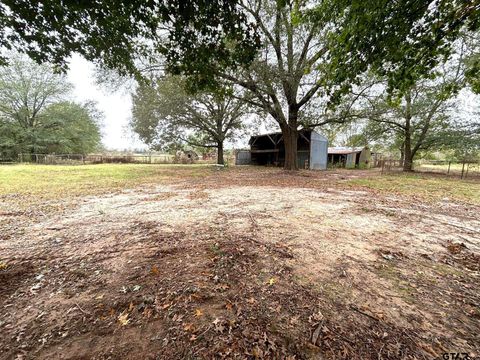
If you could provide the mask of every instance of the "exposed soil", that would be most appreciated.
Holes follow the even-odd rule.
[[[247,359],[434,359],[446,352],[468,353],[470,357],[480,356],[480,207],[448,201],[435,203],[343,186],[344,179],[364,176],[363,171],[314,172],[288,173],[278,170],[249,172],[248,168],[174,183],[127,190],[113,194],[64,201],[56,212],[18,212],[6,202],[0,217],[0,359]]]

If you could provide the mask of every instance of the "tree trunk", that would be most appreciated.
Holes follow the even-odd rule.
[[[405,156],[403,166],[403,171],[408,172],[414,171],[413,170],[413,158],[411,150],[412,149],[408,150],[406,148],[405,152]]]
[[[408,172],[413,171],[413,156],[411,140],[409,121],[407,121],[407,129],[405,132],[404,154],[403,171]]]
[[[282,133],[284,142],[285,150],[285,158],[284,169],[289,170],[298,170],[297,157],[297,145],[298,133],[297,129],[292,129],[287,125],[284,127],[282,127]]]
[[[298,111],[291,105],[289,108],[288,120],[288,124],[284,124],[281,128],[284,142],[285,150],[285,158],[284,169],[289,170],[298,170],[297,156],[298,146],[297,148],[298,134],[297,126],[298,115]]]
[[[408,91],[405,96],[406,103],[405,116],[405,130],[404,151],[404,155],[403,172],[409,172],[413,171],[413,156],[411,138],[411,95]]]
[[[217,164],[222,165],[224,165],[224,154],[223,141],[219,141],[217,145]]]

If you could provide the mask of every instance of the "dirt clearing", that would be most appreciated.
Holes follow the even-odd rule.
[[[202,358],[255,359],[435,359],[447,352],[467,353],[472,357],[480,355],[480,206],[455,199],[429,199],[353,185],[350,180],[380,175],[368,171],[306,172],[291,174],[278,170],[254,170],[247,168],[221,172],[211,171],[201,176],[174,178],[101,195],[51,200],[58,210],[40,213],[34,209],[18,211],[15,195],[3,196],[0,249],[0,359],[193,359]]]

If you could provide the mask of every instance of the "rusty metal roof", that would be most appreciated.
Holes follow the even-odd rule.
[[[365,148],[361,147],[329,147],[328,150],[328,154],[341,154],[345,155],[353,153],[358,153],[360,152]]]

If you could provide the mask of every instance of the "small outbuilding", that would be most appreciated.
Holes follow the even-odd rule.
[[[372,165],[372,154],[369,148],[367,146],[363,147],[328,147],[328,162],[329,166],[335,167],[358,168],[370,168]]]
[[[275,166],[283,166],[285,161],[285,148],[282,134],[279,132],[260,135],[251,137],[249,142],[250,150],[248,155],[245,150],[237,152],[236,160],[236,164],[244,164],[248,163],[256,165]],[[327,156],[328,142],[327,138],[313,130],[302,129],[298,131],[297,150],[297,165],[301,168],[316,170],[325,170],[327,167]]]

